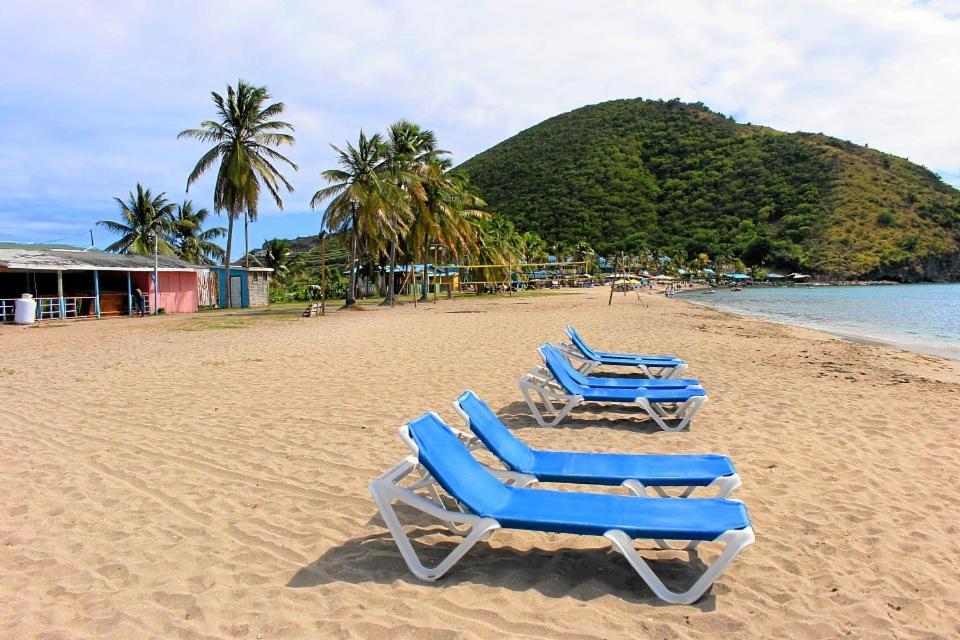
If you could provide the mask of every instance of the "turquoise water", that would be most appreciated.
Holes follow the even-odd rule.
[[[960,284],[918,284],[887,286],[843,286],[748,287],[738,293],[718,288],[715,294],[703,294],[700,290],[682,294],[683,299],[728,311],[829,332],[845,338],[894,346],[902,349],[960,360]]]

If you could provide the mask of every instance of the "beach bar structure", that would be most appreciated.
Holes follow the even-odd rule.
[[[157,261],[158,288],[154,282],[154,258],[150,256],[112,254],[96,250],[64,246],[0,243],[0,323],[13,321],[15,300],[27,293],[33,296],[37,304],[37,320],[132,315],[136,307],[133,296],[137,287],[145,294],[147,312],[155,307],[167,313],[187,313],[198,311],[198,276],[204,268],[169,256],[158,256]]]

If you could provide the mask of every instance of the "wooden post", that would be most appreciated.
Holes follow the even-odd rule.
[[[321,234],[321,297],[320,314],[325,316],[325,303],[326,281],[327,277],[326,268],[326,246],[327,234],[324,230]]]
[[[152,311],[152,314],[157,314],[159,310],[159,288],[158,265],[158,235],[155,230],[153,238],[154,262],[153,279],[154,277],[154,303]],[[227,276],[229,279],[229,271]]]
[[[412,272],[413,301],[416,309],[417,303],[418,296],[416,288],[416,276],[415,271],[417,266],[414,262],[411,266]]]
[[[99,275],[97,270],[94,270],[94,287],[95,299],[94,303],[95,311],[97,318],[101,318],[100,292],[99,283]]]
[[[59,319],[65,319],[66,308],[64,296],[62,275],[62,271],[58,269],[57,274],[57,286],[59,302]]]
[[[439,245],[434,245],[434,272],[436,278],[437,271],[437,267],[438,253]],[[436,304],[437,300],[437,292],[439,285],[436,281],[433,288],[433,303]]]

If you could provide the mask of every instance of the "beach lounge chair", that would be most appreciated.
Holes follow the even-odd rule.
[[[698,487],[716,491],[716,497],[724,498],[742,484],[730,458],[719,455],[673,455],[569,452],[532,449],[516,437],[500,420],[487,404],[472,391],[466,391],[454,403],[454,408],[461,416],[474,436],[465,435],[460,438],[470,448],[482,446],[505,464],[509,470],[501,473],[516,486],[526,486],[534,482],[546,482],[614,486],[623,486],[639,496],[649,496],[648,487],[662,497],[670,497],[665,488],[679,488],[683,490],[677,497],[689,497]]]
[[[521,393],[528,405],[534,418],[540,426],[555,426],[575,408],[585,402],[592,402],[636,405],[645,411],[660,428],[666,431],[679,431],[686,427],[692,418],[707,399],[706,391],[701,386],[688,386],[680,388],[599,388],[580,385],[568,372],[566,360],[555,350],[548,350],[541,346],[538,350],[545,364],[543,369],[538,368],[524,375],[518,382]],[[534,393],[542,401],[543,409],[539,408],[534,399]],[[677,421],[670,425],[666,420]]]
[[[617,353],[596,351],[585,342],[572,325],[566,325],[565,330],[572,344],[557,343],[560,349],[582,373],[587,374],[599,365],[610,366],[630,367],[637,370],[645,376],[652,378],[668,378],[679,377],[688,367],[684,361],[674,356]]]
[[[606,537],[659,598],[670,603],[689,604],[699,599],[743,548],[755,541],[746,507],[740,501],[714,498],[654,498],[523,488],[505,485],[476,460],[436,414],[427,414],[401,428],[415,445],[418,451],[371,482],[370,489],[377,506],[409,569],[419,578],[431,581],[440,578],[479,541],[487,539],[497,528]],[[683,547],[693,555],[698,544],[705,541],[721,543],[726,546],[712,565],[685,591],[679,593],[669,590],[633,546],[636,539],[652,539],[665,546],[669,541],[687,543]],[[419,559],[392,503],[399,502],[436,518],[464,535],[464,539],[436,566],[428,567]],[[442,501],[417,492],[423,482],[401,485],[406,477],[422,468],[456,503],[449,509]]]
[[[696,386],[700,386],[700,380],[689,378],[652,378],[641,376],[587,376],[575,367],[559,348],[546,343],[542,348],[549,354],[555,354],[557,364],[565,370],[575,382],[583,386],[601,388],[621,388],[675,389]],[[546,373],[542,364],[534,368],[534,373]]]

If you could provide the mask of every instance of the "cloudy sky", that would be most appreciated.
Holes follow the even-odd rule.
[[[699,101],[742,122],[762,123],[782,130],[822,132],[903,156],[929,167],[960,187],[960,0],[921,2],[877,0],[770,2],[624,1],[352,2],[57,2],[5,0],[0,5],[0,240],[82,243],[96,220],[117,216],[113,197],[127,194],[138,181],[177,200],[184,199],[185,178],[204,148],[197,142],[176,140],[176,133],[213,115],[209,94],[240,77],[265,86],[286,105],[298,142],[288,153],[300,166],[283,213],[266,204],[250,236],[255,247],[268,237],[317,233],[320,218],[307,204],[333,160],[329,144],[356,138],[358,130],[376,131],[402,116],[433,129],[458,162],[552,115],[608,99],[638,97]],[[188,193],[197,204],[210,206],[213,178],[205,178]],[[103,248],[112,238],[95,228],[96,244]]]

